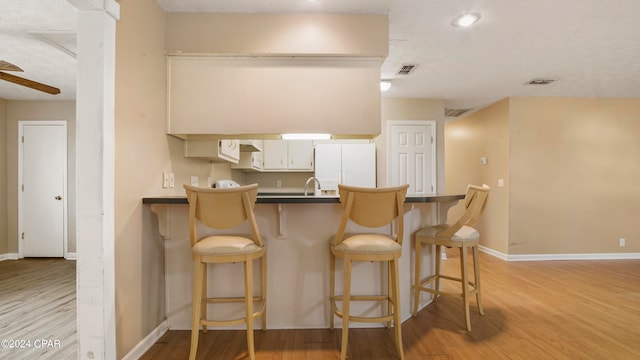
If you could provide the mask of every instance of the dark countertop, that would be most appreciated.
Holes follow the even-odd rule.
[[[298,195],[278,194],[270,193],[266,195],[259,194],[255,203],[262,204],[283,204],[328,203],[339,203],[339,197],[322,197]],[[404,203],[417,203],[444,202],[460,200],[464,198],[464,194],[436,194],[432,195],[408,195]],[[146,197],[142,198],[142,203],[147,205],[156,204],[188,204],[186,196],[159,196],[155,197]]]

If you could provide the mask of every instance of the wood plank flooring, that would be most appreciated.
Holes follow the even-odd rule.
[[[76,359],[76,281],[75,260],[48,259],[29,259],[0,261],[0,342],[0,359]]]
[[[640,260],[508,262],[481,253],[481,281],[485,316],[479,316],[474,299],[471,312],[472,332],[465,331],[461,299],[446,297],[422,309],[416,318],[411,318],[403,323],[403,339],[406,359],[450,360],[457,359],[552,359],[556,360],[597,359],[617,360],[640,359]],[[339,359],[340,330],[319,329],[315,330],[279,330],[255,331],[256,358],[274,360]],[[396,359],[392,329],[377,328],[373,329],[350,329],[349,354],[351,359]],[[214,330],[200,336],[198,359],[248,359],[245,331]],[[188,359],[190,331],[169,331],[140,359]],[[448,260],[443,262],[448,271],[459,271],[459,259],[456,251],[447,250]]]

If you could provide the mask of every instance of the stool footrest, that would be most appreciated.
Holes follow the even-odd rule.
[[[385,295],[351,295],[349,300],[362,301],[392,301],[392,300],[389,296]],[[343,301],[343,297],[344,296],[340,295],[334,297],[334,302],[337,301]]]
[[[201,319],[200,321],[200,325],[213,326],[223,326],[228,325],[243,324],[247,322],[246,316],[241,318],[225,320],[221,320]],[[251,315],[251,321],[262,316],[266,308],[266,302],[262,302],[259,309]]]
[[[390,315],[373,317],[356,316],[352,315],[348,316],[348,320],[350,321],[357,322],[372,323],[376,323],[389,322],[393,320],[393,314]],[[335,310],[335,315],[343,319],[344,319],[344,315],[342,311]]]
[[[244,302],[246,301],[244,297],[229,297],[227,298],[211,298],[203,299],[203,302],[215,304],[213,303],[233,303]],[[265,300],[261,297],[254,297],[251,299],[255,302],[259,302]]]

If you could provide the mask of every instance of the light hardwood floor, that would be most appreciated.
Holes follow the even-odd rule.
[[[76,280],[75,261],[60,259],[25,259],[0,261],[0,359],[76,359]]]
[[[508,262],[481,253],[482,294],[485,316],[479,316],[473,299],[471,312],[472,332],[465,331],[461,299],[446,297],[423,308],[416,317],[403,322],[403,339],[406,359],[450,360],[455,359],[556,359],[560,360],[593,359],[621,360],[640,359],[640,260]],[[315,330],[278,330],[256,331],[255,348],[257,359],[283,360],[316,359],[339,359],[340,330],[319,329]],[[392,330],[377,328],[373,329],[351,329],[349,336],[350,359],[396,359]],[[214,330],[200,336],[198,359],[247,359],[245,331]],[[140,359],[184,359],[188,358],[190,331],[169,331]],[[459,259],[455,251],[449,250],[445,268],[459,272]]]

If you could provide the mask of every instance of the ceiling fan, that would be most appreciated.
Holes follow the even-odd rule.
[[[24,78],[7,73],[4,71],[15,71],[24,72],[21,68],[3,60],[0,60],[0,79],[4,80],[50,94],[55,95],[60,93],[60,89]]]

